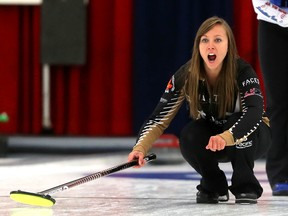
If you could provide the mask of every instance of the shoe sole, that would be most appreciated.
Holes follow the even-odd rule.
[[[237,204],[257,204],[257,200],[253,199],[245,198],[240,199],[242,198],[238,199],[236,199],[235,202]]]

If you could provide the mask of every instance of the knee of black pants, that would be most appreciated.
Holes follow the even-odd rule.
[[[271,145],[272,141],[271,130],[269,126],[268,126],[263,122],[261,122],[259,126],[259,127],[256,132],[257,132],[257,144],[256,151],[254,157],[255,160],[260,158],[264,156],[267,152],[269,148]]]
[[[200,120],[189,122],[183,129],[180,136],[180,149],[183,156],[186,160],[189,158],[193,157],[196,155],[201,155],[201,151],[205,151],[205,147],[208,143],[210,136],[213,135],[217,134],[210,125],[212,123],[205,121],[207,120],[200,119]]]
[[[227,150],[228,155],[235,154],[235,152],[238,148],[238,154],[241,149],[242,151],[243,152],[251,152],[248,154],[253,154],[254,156],[254,160],[255,160],[263,156],[266,152],[268,148],[271,144],[271,132],[269,127],[263,122],[261,122],[258,128],[249,136],[247,141],[238,145],[226,148]],[[229,117],[226,123],[223,128],[223,130],[227,130],[234,125],[242,114],[240,113],[235,113]],[[250,145],[251,142],[251,147],[248,148]]]

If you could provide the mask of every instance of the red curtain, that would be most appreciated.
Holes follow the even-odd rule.
[[[234,1],[234,21],[233,30],[235,35],[236,41],[238,48],[239,55],[251,64],[260,78],[262,90],[265,97],[265,92],[262,75],[259,62],[258,53],[258,41],[257,37],[258,31],[258,22],[256,17],[256,13],[254,11],[252,1]]]
[[[39,8],[22,8],[14,6],[0,6],[0,74],[0,113],[5,112],[9,115],[10,121],[7,123],[0,123],[0,133],[16,133],[20,132],[27,133],[32,131],[36,133],[40,131],[40,120],[41,106],[40,95],[40,81],[41,77],[39,61]]]
[[[52,128],[55,135],[128,135],[132,134],[131,105],[131,72],[132,16],[132,0],[118,0],[110,1],[95,0],[89,1],[88,10],[88,23],[87,64],[83,66],[51,66],[51,106]],[[0,82],[0,113],[6,111],[11,119],[8,123],[0,123],[0,133],[40,134],[42,130],[42,90],[40,54],[40,16],[41,10],[40,6],[0,6],[0,71],[1,75]]]

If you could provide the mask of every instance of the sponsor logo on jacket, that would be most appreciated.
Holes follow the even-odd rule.
[[[165,88],[165,93],[173,92],[175,89],[175,80],[173,75],[172,77],[168,83],[166,89]]]
[[[250,141],[244,142],[237,144],[236,145],[237,150],[238,149],[242,149],[247,148],[252,146],[252,140]]]

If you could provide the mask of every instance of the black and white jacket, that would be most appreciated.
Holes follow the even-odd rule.
[[[264,104],[259,81],[257,75],[250,64],[239,58],[237,62],[237,76],[238,92],[235,92],[238,96],[235,102],[234,112],[229,114],[227,111],[225,118],[221,119],[218,118],[216,106],[218,105],[215,99],[210,99],[205,82],[201,80],[199,84],[199,97],[201,108],[199,111],[199,117],[206,119],[212,122],[216,125],[221,125],[225,124],[227,118],[234,113],[236,113],[241,112],[241,116],[238,120],[229,130],[225,131],[219,135],[225,139],[227,145],[234,145],[246,141],[247,137],[256,130],[263,118],[268,125],[268,118],[264,116]],[[145,121],[140,130],[137,139],[136,144],[133,149],[143,152],[146,155],[151,146],[170,124],[173,119],[184,102],[188,102],[184,92],[184,87],[190,62],[187,62],[172,76],[158,104],[149,118]]]

